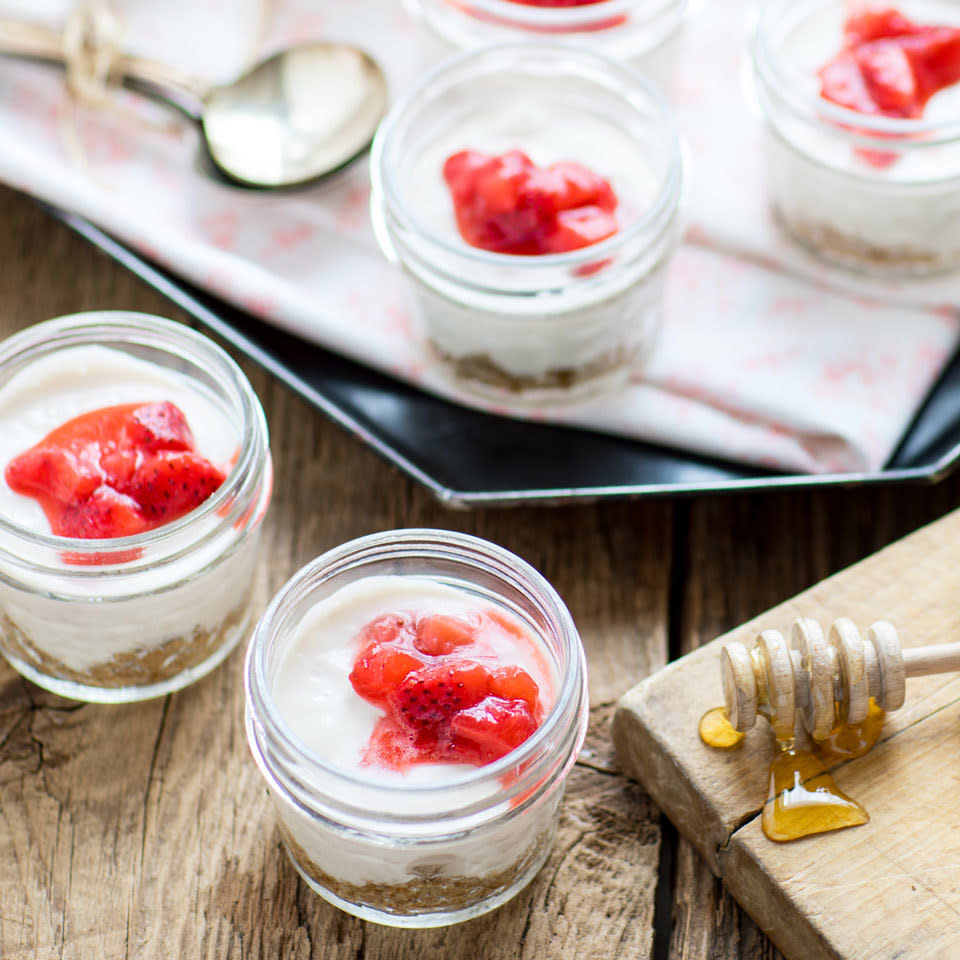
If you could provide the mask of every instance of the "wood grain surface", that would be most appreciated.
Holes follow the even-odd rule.
[[[617,772],[608,735],[613,704],[628,688],[666,663],[960,503],[960,479],[928,487],[833,491],[474,512],[449,511],[247,361],[240,359],[268,413],[277,481],[265,533],[259,601],[263,603],[298,567],[331,546],[356,536],[393,527],[432,526],[468,531],[501,543],[541,569],[566,600],[582,633],[589,660],[592,722],[586,745],[569,783],[560,834],[550,861],[526,892],[491,915],[443,931],[402,932],[364,923],[327,906],[301,882],[282,852],[261,779],[249,757],[241,728],[240,653],[194,687],[154,702],[121,707],[77,705],[43,693],[0,664],[0,958],[60,958],[362,958],[374,960],[456,958],[689,958],[773,960],[778,954],[636,784]],[[137,309],[185,320],[161,298],[18,195],[0,189],[0,336],[53,316],[91,308]]]

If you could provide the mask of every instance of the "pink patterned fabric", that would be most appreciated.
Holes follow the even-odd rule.
[[[958,341],[957,277],[895,287],[872,284],[828,270],[795,252],[778,234],[767,213],[760,170],[759,121],[741,87],[744,34],[740,3],[705,3],[687,29],[673,100],[693,160],[688,234],[669,271],[663,335],[652,357],[622,393],[569,407],[527,411],[524,416],[617,433],[731,459],[794,471],[873,471],[885,462]],[[325,183],[299,194],[254,194],[216,184],[196,171],[196,131],[157,106],[122,95],[122,110],[75,107],[65,96],[62,73],[41,66],[4,61],[0,63],[0,179],[85,216],[164,266],[272,323],[429,390],[475,406],[478,402],[453,391],[417,338],[404,278],[382,256],[370,232],[366,162]],[[275,0],[262,10],[255,0],[127,0],[115,4],[127,27],[126,49],[178,65],[215,81],[230,78],[252,57],[293,41],[319,37],[354,41],[366,47],[385,65],[395,97],[423,70],[419,34],[398,0]],[[67,0],[0,1],[0,12],[61,19],[69,7]],[[80,158],[67,145],[66,124],[80,144]]]

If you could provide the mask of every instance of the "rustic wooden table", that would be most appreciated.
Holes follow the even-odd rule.
[[[241,653],[194,687],[160,700],[123,707],[80,705],[45,694],[0,665],[0,955],[7,960],[30,958],[355,958],[386,960],[446,958],[694,958],[758,960],[780,956],[653,806],[641,787],[618,774],[607,737],[613,704],[626,689],[661,665],[960,504],[960,475],[935,487],[848,490],[603,504],[577,507],[451,512],[250,363],[240,361],[263,401],[271,431],[277,483],[264,537],[262,602],[305,562],[334,545],[365,533],[403,526],[435,526],[467,531],[501,543],[541,569],[567,601],[582,634],[589,658],[592,719],[589,740],[569,782],[560,833],[551,859],[529,888],[494,914],[445,930],[406,933],[364,923],[327,906],[301,882],[283,853],[260,777],[249,757],[242,729]],[[0,337],[47,317],[93,308],[126,308],[178,317],[163,299],[20,196],[0,189]]]

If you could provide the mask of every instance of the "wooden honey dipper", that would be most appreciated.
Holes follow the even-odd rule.
[[[722,684],[729,721],[735,729],[744,732],[754,725],[758,714],[767,717],[778,740],[793,739],[795,716],[799,712],[801,723],[814,740],[824,740],[839,722],[860,723],[867,715],[871,696],[884,711],[893,711],[904,705],[906,677],[960,671],[960,642],[902,650],[895,628],[882,620],[871,625],[864,640],[850,618],[835,619],[826,638],[818,622],[808,617],[794,621],[789,648],[782,633],[776,630],[764,630],[750,650],[738,642],[729,642],[721,651]]]

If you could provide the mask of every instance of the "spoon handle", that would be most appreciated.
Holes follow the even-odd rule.
[[[172,106],[194,121],[201,117],[203,100],[211,87],[206,81],[166,64],[121,53],[110,63],[110,77],[122,83],[125,87]],[[65,65],[67,61],[62,32],[37,24],[0,18],[0,55]]]

